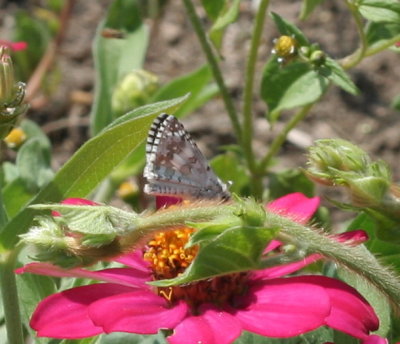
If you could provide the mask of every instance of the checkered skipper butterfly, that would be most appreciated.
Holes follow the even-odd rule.
[[[146,149],[146,157],[147,161],[144,171],[144,176],[147,180],[144,191],[149,194],[174,196],[186,199],[230,199],[230,194],[227,187],[215,174],[211,169],[207,161],[197,146],[183,126],[174,116],[163,113],[158,116],[154,121],[149,131]]]

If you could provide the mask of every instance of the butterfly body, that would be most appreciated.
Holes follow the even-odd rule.
[[[154,121],[149,131],[146,149],[146,166],[144,171],[144,175],[147,180],[145,187],[145,192],[149,194],[174,196],[189,199],[228,199],[230,196],[227,186],[217,177],[210,167],[207,161],[195,143],[179,121],[173,116],[164,113],[158,116]]]

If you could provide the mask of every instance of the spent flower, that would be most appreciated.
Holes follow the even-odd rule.
[[[21,82],[17,82],[15,79],[13,65],[9,50],[6,46],[0,46],[0,138],[6,137],[16,122],[18,117],[25,112],[27,105],[22,103],[25,92],[25,84]]]

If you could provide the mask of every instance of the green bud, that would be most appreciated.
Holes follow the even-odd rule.
[[[135,108],[146,104],[157,90],[159,85],[157,76],[147,71],[141,69],[132,71],[126,75],[118,84],[115,89],[112,96],[112,109],[115,115],[118,117]]]
[[[27,105],[22,103],[25,92],[25,83],[15,81],[13,65],[8,48],[4,46],[0,46],[0,138],[2,139],[6,136],[16,123],[17,117],[26,111]]]
[[[317,50],[313,52],[310,57],[310,61],[314,64],[320,66],[318,65],[322,65],[325,61],[326,55],[323,51],[319,50]]]

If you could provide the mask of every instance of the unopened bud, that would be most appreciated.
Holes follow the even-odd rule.
[[[112,109],[115,115],[119,116],[138,107],[146,104],[157,90],[159,85],[157,76],[147,71],[141,69],[132,71],[125,76],[119,83],[113,93],[112,98]]]

